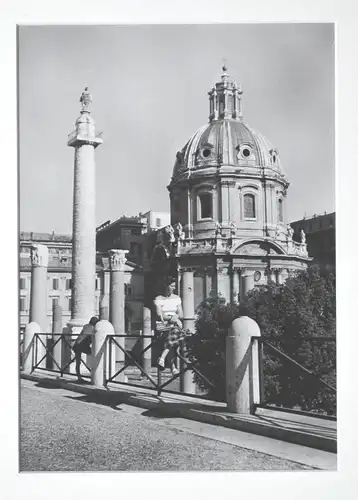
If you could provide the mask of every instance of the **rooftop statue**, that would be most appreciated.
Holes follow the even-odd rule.
[[[89,91],[88,93],[88,86],[85,86],[85,88],[81,95],[80,100],[82,111],[91,111],[92,97],[90,93]]]

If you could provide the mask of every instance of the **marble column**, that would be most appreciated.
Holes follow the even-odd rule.
[[[110,321],[114,329],[114,334],[125,335],[125,289],[124,276],[126,257],[128,250],[114,249],[109,251],[110,265]],[[116,372],[124,366],[125,358],[124,352],[116,345],[114,350],[116,362],[115,369]],[[125,338],[118,338],[114,338],[118,344],[124,348],[125,346]],[[119,381],[124,381],[124,373],[123,372],[115,379]]]
[[[234,303],[238,303],[239,302],[240,284],[240,280],[239,271],[236,267],[232,267],[232,299]]]
[[[31,247],[31,259],[32,263],[31,282],[30,313],[30,322],[36,322],[40,327],[42,332],[46,333],[48,328],[47,311],[47,278],[48,256],[48,250],[47,246],[38,244]],[[43,342],[46,342],[45,337]]]
[[[94,121],[91,115],[92,98],[86,88],[82,95],[80,100],[82,107],[80,116],[77,120],[75,129],[69,136],[67,145],[75,148],[74,158],[73,212],[72,257],[72,302],[71,319],[68,324],[72,333],[78,333],[84,324],[88,322],[95,312],[95,303],[94,299],[95,291],[96,265],[96,234],[95,211],[95,148],[103,142],[100,134],[96,134]]]
[[[195,327],[194,291],[194,274],[193,269],[185,269],[182,271],[181,284],[181,295],[184,318],[184,328],[193,332]],[[193,378],[194,373],[190,369],[180,376],[180,388],[181,392],[185,392],[191,394],[195,394],[195,384]],[[181,356],[186,357],[184,348],[181,348]],[[186,365],[181,361],[181,369],[183,369]]]
[[[241,281],[240,294],[242,299],[243,299],[247,296],[248,292],[254,288],[254,270],[253,270],[246,269],[242,271],[241,276]]]

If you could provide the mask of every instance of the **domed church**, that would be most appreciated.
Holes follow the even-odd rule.
[[[209,92],[209,122],[200,128],[177,154],[172,176],[168,189],[170,194],[171,225],[160,232],[157,245],[152,256],[153,269],[162,267],[163,259],[168,258],[179,277],[186,270],[194,271],[194,294],[196,306],[213,290],[221,294],[227,300],[236,302],[255,286],[273,281],[280,284],[291,272],[305,268],[310,261],[303,231],[300,242],[293,241],[293,229],[287,224],[286,215],[287,191],[289,184],[282,167],[279,152],[265,137],[244,123],[242,109],[242,91],[240,86],[230,78],[225,65],[222,69],[221,79]]]

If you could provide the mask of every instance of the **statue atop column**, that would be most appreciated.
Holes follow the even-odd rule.
[[[81,107],[81,111],[91,112],[92,99],[92,96],[88,90],[88,86],[86,85],[84,90],[81,95],[80,99]]]

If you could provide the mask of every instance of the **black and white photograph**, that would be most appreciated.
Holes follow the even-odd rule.
[[[337,471],[335,114],[335,23],[285,23],[101,25],[18,25],[17,30],[18,77],[19,301],[19,472]]]

